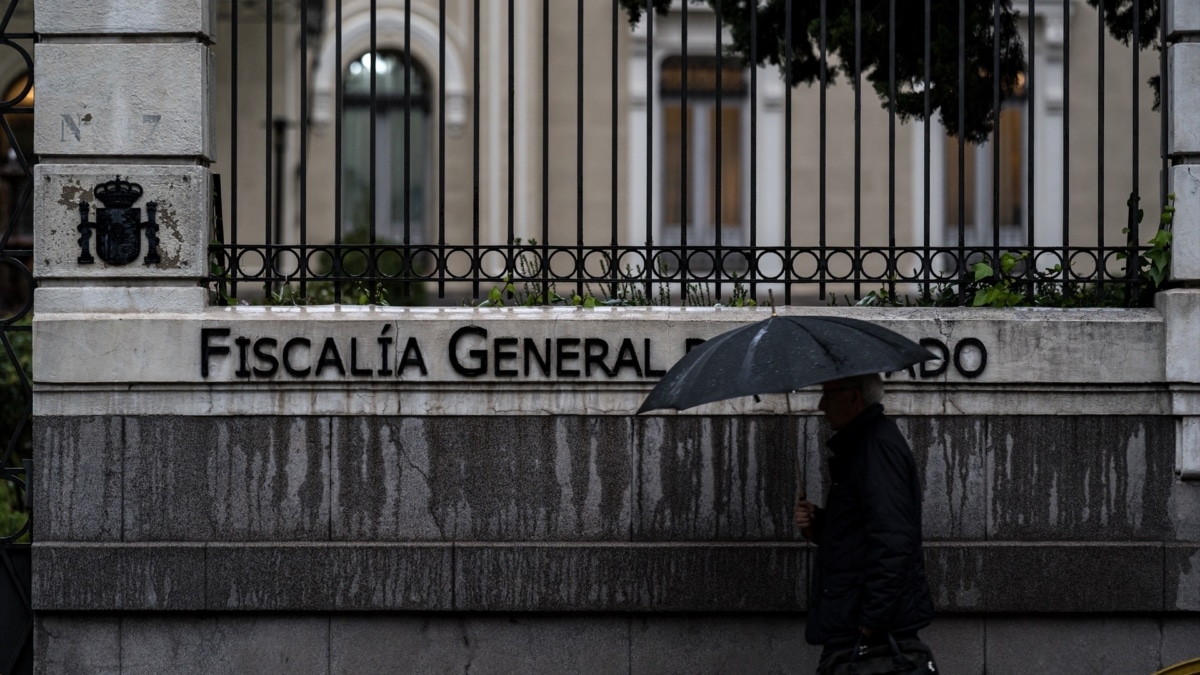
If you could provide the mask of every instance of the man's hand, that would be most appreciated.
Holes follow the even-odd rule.
[[[796,526],[805,537],[809,539],[813,539],[813,528],[815,520],[815,515],[816,505],[801,496],[796,503],[794,514],[794,522]]]

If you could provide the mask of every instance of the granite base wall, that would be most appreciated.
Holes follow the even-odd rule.
[[[802,614],[629,615],[498,613],[331,614],[255,613],[180,615],[41,613],[36,626],[37,673],[105,675],[119,673],[132,675],[242,673],[293,675],[340,673],[564,673],[595,674],[814,673],[821,648],[804,643]],[[1200,636],[1200,617],[1176,615],[1138,616],[980,616],[943,615],[921,635],[934,649],[942,672],[964,675],[995,673],[1115,674],[1148,673],[1196,656]]]
[[[810,498],[822,501],[824,424],[810,416],[212,417],[39,417],[36,426],[34,601],[39,672],[390,672],[402,661],[421,671],[520,672],[808,672],[819,651],[803,644],[810,547],[790,523],[798,460]],[[1174,419],[1156,416],[915,416],[899,418],[923,475],[928,569],[940,618],[929,634],[949,672],[1022,672],[1022,659],[1046,659],[1051,672],[1147,672],[1200,652],[1200,486],[1174,477]]]
[[[789,512],[796,496],[797,455],[810,499],[822,500],[824,425],[815,417],[760,416],[260,417],[38,417],[34,432],[39,458],[35,480],[38,541],[145,542],[383,541],[408,542],[796,541]],[[924,486],[926,539],[933,541],[1200,541],[1200,485],[1179,482],[1173,474],[1174,426],[1170,416],[942,416],[898,418],[913,447]]]

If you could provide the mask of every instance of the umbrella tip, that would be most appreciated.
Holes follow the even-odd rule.
[[[771,316],[776,318],[777,314],[773,297],[773,289],[768,289],[769,303],[771,310]]]

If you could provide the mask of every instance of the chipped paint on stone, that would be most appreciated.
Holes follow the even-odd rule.
[[[98,286],[111,284],[114,279],[145,281],[152,280],[194,284],[206,270],[208,229],[211,209],[210,170],[199,166],[109,165],[43,165],[35,166],[35,271],[44,286],[52,286],[59,280],[93,279]],[[96,185],[113,180],[116,176],[140,184],[144,195],[133,207],[139,209],[143,220],[147,218],[146,203],[153,201],[159,206],[157,216],[160,262],[147,265],[141,260],[150,247],[145,235],[139,232],[141,255],[127,265],[110,265],[96,255],[93,264],[80,264],[79,201],[89,204],[88,222],[96,222],[96,208],[104,208],[94,197],[93,191]],[[87,245],[94,256],[96,238],[93,232]]]

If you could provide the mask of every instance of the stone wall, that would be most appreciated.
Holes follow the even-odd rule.
[[[822,500],[821,425],[811,417],[546,417],[325,418],[217,417],[39,418],[39,569],[34,594],[43,610],[379,611],[796,611],[804,608],[809,547],[795,534],[789,515],[796,493],[792,446],[802,447],[813,499]],[[1171,420],[1160,417],[974,417],[900,417],[921,468],[930,569],[940,610],[951,612],[1152,612],[1200,610],[1195,489],[1175,481],[1169,457],[1174,440]]]
[[[175,0],[153,3],[40,0],[37,13],[36,228],[34,566],[37,672],[370,672],[463,670],[499,672],[811,671],[817,651],[801,643],[811,548],[793,533],[788,513],[797,495],[796,452],[808,496],[822,499],[821,427],[812,390],[718,404],[684,414],[632,416],[659,373],[684,354],[688,343],[769,315],[767,310],[628,309],[562,310],[211,307],[197,281],[207,266],[210,164],[215,158],[213,1]],[[940,619],[926,634],[950,672],[1144,672],[1198,654],[1200,620],[1200,370],[1193,339],[1200,327],[1200,292],[1182,289],[1163,294],[1154,310],[804,310],[869,318],[944,351],[943,363],[892,378],[890,407],[912,439],[924,480],[929,569]],[[1196,158],[1193,54],[1200,21],[1189,3],[1168,3],[1172,175],[1181,208],[1173,280],[1195,282],[1197,191],[1188,171]],[[79,201],[95,219],[98,186],[119,176],[139,182],[159,207],[161,247],[158,261],[80,263]],[[147,64],[127,78],[119,64]],[[532,364],[527,343],[546,360]]]
[[[395,662],[504,671],[658,672],[676,662],[681,670],[810,670],[818,652],[802,640],[811,549],[789,522],[800,468],[809,497],[824,499],[823,428],[812,390],[715,404],[683,413],[632,415],[657,375],[694,341],[769,315],[769,310],[469,310],[216,308],[190,314],[52,312],[38,317],[37,500],[34,595],[41,672],[71,671],[71,658],[116,664],[122,670],[341,672]],[[822,310],[810,312],[864,316],[910,336],[946,343],[948,360],[891,377],[889,407],[912,442],[924,485],[927,561],[939,617],[928,636],[953,672],[1005,672],[1031,654],[1113,672],[1147,671],[1188,656],[1200,634],[1200,485],[1178,479],[1172,388],[1162,381],[1168,339],[1160,311]],[[523,364],[526,338],[539,347],[565,341],[545,370]],[[270,373],[254,345],[277,358],[299,337],[290,366]],[[609,344],[607,355],[585,368],[588,340]],[[616,365],[627,339],[642,371]],[[379,335],[395,336],[384,364]],[[142,349],[122,350],[138,335]]]

